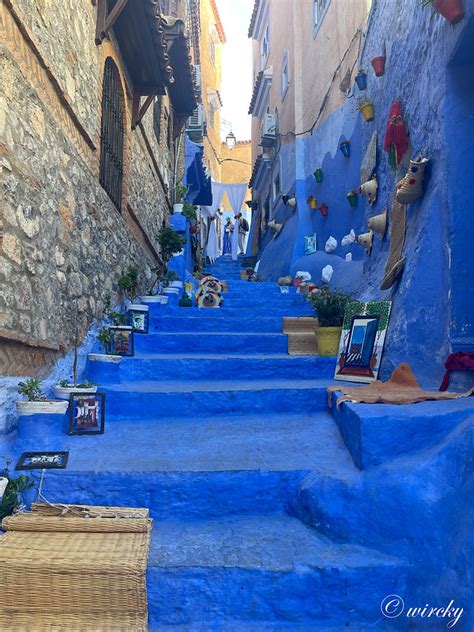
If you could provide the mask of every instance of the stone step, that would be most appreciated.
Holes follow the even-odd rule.
[[[323,412],[313,414],[234,417],[226,416],[206,417],[197,424],[191,419],[176,418],[144,420],[136,419],[106,420],[105,433],[101,435],[70,436],[66,434],[67,420],[44,415],[22,418],[19,435],[12,448],[12,461],[16,463],[17,455],[28,450],[69,450],[67,470],[49,470],[45,476],[43,492],[49,501],[122,506],[148,506],[153,516],[193,519],[242,513],[281,513],[287,510],[291,496],[295,497],[304,478],[315,469],[323,476],[335,476],[341,471],[351,475],[357,472],[331,416]]]
[[[123,358],[118,366],[100,362],[90,362],[87,371],[88,379],[98,384],[146,379],[159,381],[188,379],[191,374],[197,382],[236,379],[243,380],[266,379],[270,380],[285,378],[289,376],[293,379],[333,379],[335,358],[325,358],[313,356],[291,356],[285,353],[281,354],[226,355],[220,354],[137,354],[132,358]]]
[[[268,416],[279,412],[300,413],[325,410],[327,405],[327,388],[332,382],[326,379],[308,379],[240,380],[237,375],[235,380],[219,380],[210,382],[182,381],[133,381],[104,386],[100,389],[107,393],[107,407],[109,416],[120,418],[125,417],[131,419],[151,419],[173,417],[187,417],[199,419],[214,415],[244,415],[260,414]]]
[[[243,333],[215,331],[211,332],[202,332],[198,335],[194,332],[181,332],[175,333],[157,332],[146,335],[135,335],[135,352],[139,354],[146,353],[236,353],[240,354],[251,353],[285,353],[287,349],[287,337],[281,333]]]
[[[184,332],[204,332],[217,331],[222,332],[257,333],[261,332],[274,333],[282,333],[283,319],[281,316],[275,316],[261,317],[257,319],[242,317],[242,314],[229,316],[223,319],[220,315],[216,316],[209,310],[208,318],[203,318],[196,315],[194,310],[190,311],[189,315],[184,311],[171,315],[167,312],[163,312],[163,315],[152,318],[150,332],[160,331],[169,333]]]
[[[334,393],[333,398],[333,410],[335,419],[349,451],[358,468],[365,469],[379,465],[403,455],[410,454],[436,444],[459,424],[466,417],[474,414],[474,397],[441,402],[431,401],[422,402],[412,405],[365,404],[346,402],[337,410],[334,403],[339,393]]]
[[[177,625],[201,621],[228,620],[318,622],[320,631],[338,623],[341,631],[364,620],[380,618],[380,604],[385,595],[405,593],[407,566],[404,561],[361,546],[334,543],[290,516],[257,515],[232,517],[197,522],[183,521],[164,521],[155,523],[148,565],[147,578],[150,623]]]

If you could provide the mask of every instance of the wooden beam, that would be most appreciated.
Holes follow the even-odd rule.
[[[118,18],[125,7],[128,1],[129,0],[117,0],[116,4],[106,19],[105,27],[105,31],[108,32],[112,27],[115,22]]]
[[[137,108],[137,111],[136,111],[132,121],[132,129],[134,129],[141,121],[144,115],[151,104],[154,101],[155,93],[148,95],[145,101],[141,107]],[[138,105],[140,101],[140,96],[138,96]]]
[[[105,37],[106,37],[105,26],[108,9],[108,0],[98,0],[97,12],[96,25],[96,29],[95,44],[100,45]]]

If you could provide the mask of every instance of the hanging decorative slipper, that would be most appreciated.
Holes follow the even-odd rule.
[[[376,177],[375,177],[370,180],[362,184],[359,189],[359,193],[367,197],[370,205],[374,204],[377,198],[377,193],[378,185]]]
[[[383,146],[384,150],[389,152],[389,164],[394,169],[398,168],[409,146],[408,134],[402,114],[400,101],[393,101],[388,120]]]
[[[425,168],[429,161],[427,158],[423,158],[420,156],[415,160],[410,160],[410,164],[408,172],[404,178],[397,183],[396,188],[396,200],[402,204],[409,204],[414,202],[421,197],[423,190],[423,180]]]
[[[371,217],[368,221],[368,225],[369,229],[377,233],[382,240],[386,232],[387,224],[387,211],[386,207],[382,213]]]
[[[223,300],[221,295],[214,291],[205,287],[201,287],[196,294],[197,304],[199,308],[219,308]]]
[[[370,230],[366,233],[360,234],[357,238],[357,243],[362,246],[363,246],[365,250],[367,255],[370,255],[372,250],[374,231]]]

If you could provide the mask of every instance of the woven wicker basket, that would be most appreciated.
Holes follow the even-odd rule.
[[[5,519],[2,524],[8,532],[0,538],[0,589],[2,596],[0,607],[0,630],[38,632],[46,630],[142,631],[147,630],[147,602],[145,577],[151,525],[147,510],[122,508],[61,505],[56,507],[34,504],[32,512],[24,513]]]

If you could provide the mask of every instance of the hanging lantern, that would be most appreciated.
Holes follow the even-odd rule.
[[[323,181],[323,172],[321,168],[317,168],[314,172],[314,174],[313,174],[315,178],[317,183],[322,183]]]
[[[347,199],[351,207],[354,208],[357,206],[358,200],[358,196],[357,191],[353,189],[354,190],[350,190],[347,194]]]
[[[367,75],[363,69],[359,69],[357,76],[355,77],[355,81],[360,91],[362,91],[367,89]]]
[[[316,210],[314,209],[318,209],[318,204],[317,200],[314,196],[310,196],[307,198],[307,202],[310,208]]]
[[[327,216],[329,211],[329,207],[328,207],[327,203],[323,202],[319,208],[320,211],[322,216]]]
[[[350,141],[346,140],[343,140],[339,145],[339,149],[340,149],[344,156],[344,157],[349,158],[351,154],[351,146]]]

